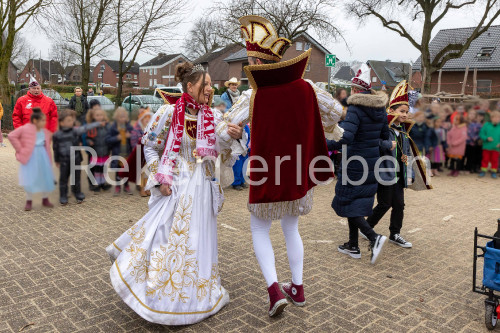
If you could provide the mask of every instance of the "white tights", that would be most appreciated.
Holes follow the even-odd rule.
[[[33,193],[26,192],[26,200],[28,201],[32,201],[33,195]],[[43,199],[48,198],[49,194],[48,192],[42,192],[42,197]]]
[[[251,227],[254,251],[267,284],[269,286],[278,281],[275,265],[275,258],[269,234],[272,222],[271,220],[263,220],[251,214]],[[298,216],[287,216],[282,217],[281,224],[285,239],[290,268],[292,275],[292,282],[297,285],[302,285],[303,281],[303,260],[304,254],[303,243],[298,230]]]

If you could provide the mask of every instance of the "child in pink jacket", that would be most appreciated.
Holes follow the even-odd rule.
[[[462,115],[457,115],[454,119],[452,128],[448,131],[447,136],[447,145],[448,143],[447,155],[450,159],[450,168],[451,172],[447,175],[455,177],[459,175],[459,170],[461,162],[465,154],[466,147],[467,133],[467,128],[465,120]]]
[[[32,193],[42,193],[42,205],[46,207],[52,208],[53,204],[48,200],[48,194],[54,190],[54,177],[51,164],[51,152],[50,148],[51,132],[45,129],[46,122],[46,118],[41,109],[34,107],[29,123],[24,125],[11,132],[8,137],[12,145],[16,151],[16,158],[21,164],[19,175],[19,182],[26,192],[27,199],[25,207],[26,212],[32,210]]]

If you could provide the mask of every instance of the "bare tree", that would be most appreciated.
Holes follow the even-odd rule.
[[[335,40],[339,37],[343,39],[341,31],[334,25],[333,21],[334,17],[330,15],[334,8],[335,0],[244,0],[224,1],[218,0],[213,7],[213,11],[219,13],[221,17],[219,22],[224,22],[224,27],[222,37],[233,43],[241,43],[238,18],[247,15],[259,15],[265,17],[271,21],[280,36],[293,40],[301,34],[310,30],[314,30],[321,39],[328,40]]]
[[[64,85],[65,81],[66,71],[69,66],[77,64],[79,58],[72,50],[67,48],[65,44],[59,42],[52,46],[50,53],[50,58],[58,62],[61,66],[57,68],[57,74],[61,76],[62,82]]]
[[[79,56],[82,69],[82,86],[85,92],[87,90],[90,77],[91,62],[95,57],[104,56],[107,48],[115,41],[113,29],[111,27],[113,13],[112,8],[113,0],[54,0],[54,5],[46,14],[46,20],[45,29],[47,34],[50,39],[65,46],[65,50]],[[57,26],[56,30],[53,26]]]
[[[181,22],[182,18],[181,13],[185,0],[114,0],[113,5],[114,29],[117,34],[117,44],[119,53],[118,80],[118,87],[115,101],[115,105],[120,106],[123,88],[123,76],[131,70],[135,63],[136,57],[140,51],[147,52],[154,52],[161,49],[169,38],[165,37],[172,34],[172,30]]]
[[[0,94],[4,103],[9,103],[11,94],[9,86],[8,73],[9,66],[15,46],[16,35],[25,27],[28,22],[34,18],[39,12],[43,8],[49,4],[51,0],[1,0],[0,5],[0,26],[3,38],[0,38]]]
[[[426,74],[423,79],[424,85],[424,92],[428,92],[430,88],[431,75],[442,68],[449,60],[460,58],[470,46],[473,41],[484,33],[500,15],[499,0],[487,0],[481,1],[473,0],[352,0],[348,4],[349,11],[362,21],[369,17],[374,17],[386,28],[395,32],[408,41],[421,52],[421,68]],[[430,50],[430,44],[434,27],[447,16],[453,16],[456,10],[469,9],[473,13],[479,13],[475,25],[469,36],[455,40],[450,40],[441,50]],[[414,20],[417,26],[414,33],[409,27]]]
[[[184,43],[184,48],[190,58],[195,59],[218,48],[228,45],[227,39],[223,37],[223,26],[215,19],[211,17],[200,17],[195,23],[189,32]]]

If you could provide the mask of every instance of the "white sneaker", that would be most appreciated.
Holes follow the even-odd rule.
[[[389,241],[401,247],[406,248],[411,248],[413,244],[407,241],[399,234],[394,234],[389,237]]]
[[[375,241],[370,244],[371,252],[372,250],[371,259],[371,264],[375,264],[376,263],[378,258],[381,253],[382,249],[385,244],[387,240],[387,237],[382,235],[377,235]]]

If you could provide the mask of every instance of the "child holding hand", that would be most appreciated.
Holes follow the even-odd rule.
[[[33,193],[42,193],[42,206],[50,208],[54,207],[48,198],[49,193],[53,191],[55,187],[51,161],[50,145],[52,134],[49,130],[45,129],[46,123],[46,117],[40,108],[34,107],[30,118],[30,122],[24,125],[11,132],[8,137],[16,152],[16,158],[21,164],[19,175],[19,182],[26,192],[27,201],[26,199],[25,211],[32,211],[32,197]]]

